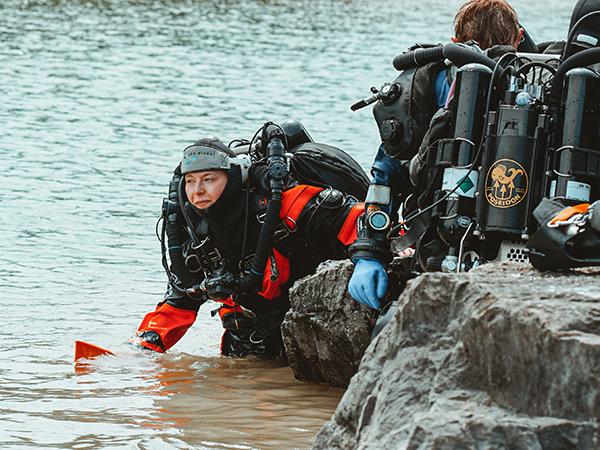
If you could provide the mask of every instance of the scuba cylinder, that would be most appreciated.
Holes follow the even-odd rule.
[[[562,120],[562,135],[561,146],[555,151],[558,167],[553,170],[553,178],[549,190],[549,197],[564,199],[567,203],[574,204],[578,202],[589,202],[591,198],[598,198],[600,194],[598,187],[600,176],[600,76],[594,71],[586,68],[576,68],[566,73],[564,86]]]
[[[554,146],[548,148],[548,166],[546,184],[546,196],[533,212],[539,226],[528,242],[529,259],[536,269],[545,270],[600,265],[600,189],[600,75],[588,67],[600,63],[600,48],[590,48],[573,53],[582,43],[596,45],[598,36],[597,27],[588,27],[585,34],[581,34],[581,25],[592,19],[597,23],[600,19],[600,11],[588,11],[600,7],[586,0],[580,0],[575,9],[568,40],[564,55],[570,55],[559,67],[553,79],[547,103],[559,119]],[[571,41],[577,41],[576,45],[570,45]],[[579,20],[578,15],[586,14]]]
[[[472,219],[475,207],[475,197],[479,174],[474,166],[476,154],[482,139],[486,102],[492,70],[482,64],[475,63],[465,65],[458,70],[456,81],[457,100],[453,106],[454,137],[449,139],[440,139],[435,152],[431,152],[429,166],[443,170],[442,186],[434,195],[434,201],[446,198],[433,209],[432,217],[438,217],[437,232],[442,239],[449,247],[448,254],[440,261],[434,257],[430,257],[426,264],[430,270],[441,270],[447,272],[464,270],[458,266],[460,247],[465,244],[463,239],[472,227]]]

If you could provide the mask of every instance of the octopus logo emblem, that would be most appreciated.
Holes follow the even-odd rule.
[[[528,189],[528,175],[524,168],[517,162],[509,159],[500,159],[491,166],[486,177],[485,193],[487,201],[493,206],[499,208],[509,208],[514,206],[521,202],[526,196]]]

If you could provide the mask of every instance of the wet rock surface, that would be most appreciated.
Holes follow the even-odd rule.
[[[488,264],[466,274],[425,274],[410,282],[399,298],[398,312],[382,332],[368,347],[359,367],[331,420],[319,431],[314,448],[454,449],[583,450],[600,448],[598,422],[600,411],[600,271],[582,269],[566,273],[541,274],[526,266]]]
[[[301,280],[290,290],[291,308],[288,312],[282,325],[282,333],[289,363],[296,377],[301,380],[324,382],[332,386],[347,386],[351,378],[356,372],[363,354],[370,342],[371,332],[376,321],[377,313],[362,306],[353,301],[347,292],[347,284],[354,266],[348,261],[328,261],[320,266],[318,272]]]

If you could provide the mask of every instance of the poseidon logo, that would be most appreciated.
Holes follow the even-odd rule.
[[[502,159],[495,162],[490,168],[487,175],[485,188],[487,201],[493,206],[499,208],[509,208],[516,205],[525,198],[528,188],[528,177],[526,172],[522,166],[515,161],[507,159]]]

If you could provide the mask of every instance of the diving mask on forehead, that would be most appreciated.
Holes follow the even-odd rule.
[[[230,156],[216,149],[206,146],[191,146],[184,150],[181,168],[182,174],[199,171],[214,170],[229,170],[231,166]]]
[[[212,170],[223,170],[227,171],[231,169],[232,165],[240,166],[242,178],[242,182],[246,181],[251,162],[250,157],[244,154],[240,155],[236,155],[231,149],[220,143],[219,148],[214,148],[210,146],[202,144],[189,146],[184,150],[181,165],[181,171],[183,175],[193,172]]]

